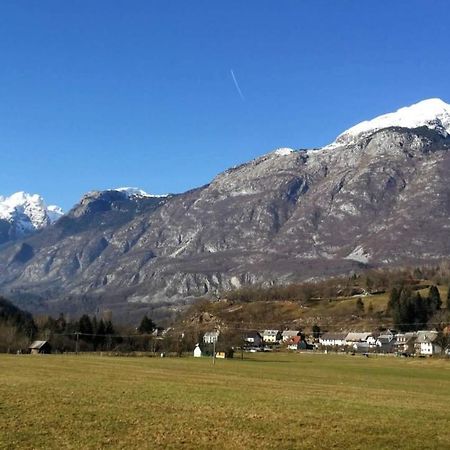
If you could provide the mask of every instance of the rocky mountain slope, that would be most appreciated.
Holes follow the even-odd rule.
[[[431,99],[348,130],[329,146],[313,150],[280,149],[220,174],[207,185],[180,195],[159,198],[126,195],[116,190],[88,194],[64,217],[38,234],[5,247],[0,253],[0,291],[35,311],[93,312],[107,308],[113,310],[124,320],[132,320],[133,314],[151,310],[154,317],[175,310],[193,296],[211,294],[248,283],[282,283],[349,272],[368,266],[434,263],[450,257],[450,119],[450,106],[441,101]]]

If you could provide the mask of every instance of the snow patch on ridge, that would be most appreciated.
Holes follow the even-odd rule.
[[[278,156],[287,156],[296,151],[290,148],[278,148],[272,153]]]
[[[131,197],[138,197],[145,198],[143,197],[154,198],[163,198],[169,196],[166,194],[160,195],[154,194],[150,194],[141,189],[140,189],[136,187],[119,187],[112,190],[121,192],[125,194],[130,198]]]
[[[371,120],[364,121],[350,128],[339,135],[334,142],[323,148],[332,148],[350,144],[361,138],[381,129],[392,127],[417,128],[424,126],[437,131],[446,137],[450,134],[450,105],[437,98],[424,100],[410,106],[401,108],[397,111],[379,116]]]

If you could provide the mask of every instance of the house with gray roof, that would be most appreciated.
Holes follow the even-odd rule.
[[[438,331],[417,331],[417,338],[415,342],[415,346],[416,354],[427,356],[429,356],[441,353],[442,349],[440,345],[435,342],[438,337]]]
[[[293,338],[300,335],[300,331],[298,330],[284,330],[282,333],[282,341],[285,342],[292,340],[292,338]]]
[[[219,335],[220,335],[220,331],[216,330],[214,331],[209,331],[204,334],[203,338],[203,342],[206,344],[210,344],[217,343]]]
[[[349,333],[325,333],[319,337],[319,344],[326,347],[345,346],[346,344],[346,338],[348,334]]]
[[[397,333],[391,330],[386,330],[379,335],[376,342],[376,348],[377,346],[379,352],[386,353],[391,353],[394,349],[394,348],[396,341],[395,337]]]
[[[352,345],[358,343],[367,342],[368,338],[371,336],[371,332],[351,332],[347,334],[346,339],[347,345]]]

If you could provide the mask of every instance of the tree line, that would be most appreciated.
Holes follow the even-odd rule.
[[[113,351],[122,352],[145,351],[160,351],[161,345],[153,334],[159,327],[145,314],[138,327],[114,325],[111,319],[100,318],[85,314],[76,319],[69,319],[62,313],[56,318],[49,316],[34,318],[30,313],[19,308],[6,299],[0,296],[0,352],[26,352],[32,341],[37,340],[44,340],[49,342],[53,352],[96,351]]]
[[[437,286],[433,285],[429,289],[428,294],[425,298],[417,291],[412,290],[410,286],[401,286],[392,288],[390,292],[388,304],[388,310],[391,314],[395,325],[400,331],[413,331],[425,328],[430,320],[436,318],[442,307],[443,303]],[[447,311],[450,311],[450,285],[449,288],[446,301]]]

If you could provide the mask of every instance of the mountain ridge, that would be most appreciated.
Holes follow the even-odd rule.
[[[0,291],[17,301],[35,301],[34,309],[38,311],[61,310],[74,312],[110,309],[125,318],[143,311],[152,311],[153,316],[173,313],[191,299],[203,295],[218,295],[221,290],[235,288],[248,284],[278,284],[350,273],[371,266],[434,263],[449,258],[450,192],[448,178],[450,171],[450,138],[440,130],[425,125],[415,128],[392,126],[375,130],[337,148],[325,147],[319,150],[279,149],[217,175],[209,184],[182,194],[155,198],[129,198],[113,191],[105,191],[86,197],[58,222],[37,234],[0,251]]]

